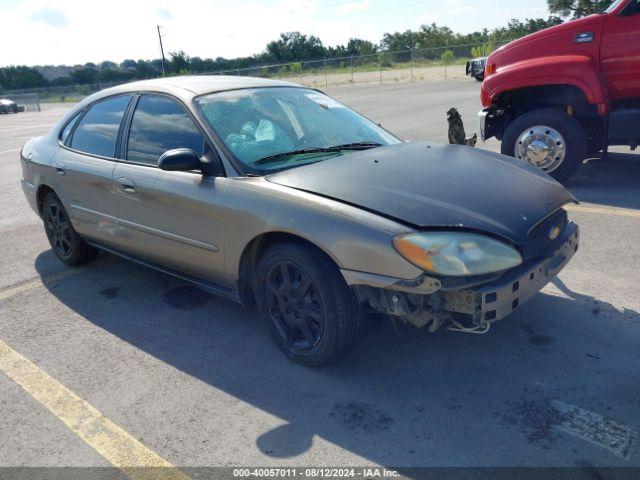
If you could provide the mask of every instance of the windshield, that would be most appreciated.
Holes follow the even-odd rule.
[[[615,0],[612,4],[603,11],[604,14],[610,13],[615,10],[615,9],[618,5],[624,1],[625,0]]]
[[[204,117],[228,148],[249,172],[263,174],[269,172],[320,161],[355,150],[399,143],[398,139],[375,124],[332,98],[313,90],[293,87],[273,87],[230,91],[211,94],[197,98],[196,102]]]

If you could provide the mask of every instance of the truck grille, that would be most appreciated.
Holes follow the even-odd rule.
[[[568,223],[568,219],[567,212],[563,209],[560,210],[548,218],[535,228],[529,235],[527,243],[522,246],[522,251],[524,259],[529,259],[534,258],[553,248],[557,242],[559,243]],[[560,235],[556,238],[552,238],[551,232],[556,228],[559,229]]]

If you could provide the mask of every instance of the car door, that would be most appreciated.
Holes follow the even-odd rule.
[[[222,278],[224,227],[221,203],[221,179],[214,173],[195,172],[163,171],[158,166],[159,157],[166,151],[177,148],[189,148],[212,164],[220,165],[213,149],[193,119],[176,99],[165,95],[148,93],[140,95],[131,117],[126,139],[122,146],[122,159],[115,165],[114,178],[118,186],[117,207],[124,249],[138,257],[200,278],[216,282]]]
[[[118,95],[94,103],[69,120],[60,133],[60,147],[52,162],[54,189],[63,202],[74,227],[81,235],[111,246],[117,246],[116,199],[117,188],[113,178],[115,159],[121,125],[133,95]]]
[[[601,68],[607,83],[607,87],[612,99],[640,98],[640,0],[632,0],[618,13],[609,14],[605,27],[601,45]]]

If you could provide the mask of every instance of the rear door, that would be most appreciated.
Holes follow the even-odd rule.
[[[52,163],[55,182],[54,188],[64,203],[74,227],[81,235],[113,246],[117,245],[116,202],[117,189],[113,179],[113,172],[116,164],[115,159],[121,125],[133,95],[119,95],[96,102],[68,122],[60,133],[61,146]]]
[[[210,145],[202,132],[182,104],[174,98],[165,95],[145,93],[138,98],[128,129],[128,136],[122,146],[122,158],[115,167],[114,176],[118,188],[117,201],[119,224],[122,229],[123,249],[141,258],[204,279],[216,282],[222,277],[224,228],[221,204],[221,179],[215,175],[198,172],[168,172],[158,168],[159,157],[166,151],[177,148],[190,148],[199,156],[211,162],[217,161]]]
[[[631,0],[626,6],[617,12],[612,12],[608,16],[603,35],[601,46],[601,69],[606,81],[608,90],[612,99],[640,98],[640,0]]]

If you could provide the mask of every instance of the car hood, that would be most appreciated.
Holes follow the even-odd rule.
[[[576,202],[575,198],[562,186],[546,174],[520,160],[469,147],[416,142],[400,144],[357,152],[316,163],[268,175],[266,181],[345,202],[422,229],[458,228],[495,234],[518,244],[526,243],[528,235],[535,226],[566,203]]]

